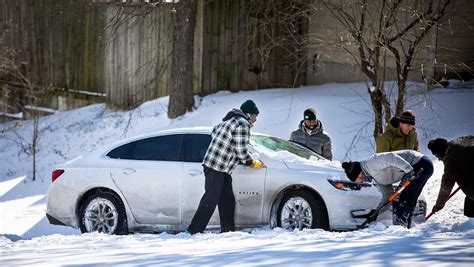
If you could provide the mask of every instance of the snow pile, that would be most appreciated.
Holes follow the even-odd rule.
[[[212,127],[232,108],[238,107],[247,99],[254,99],[261,112],[253,130],[286,139],[297,127],[306,108],[313,107],[333,141],[334,161],[323,163],[336,168],[342,161],[364,159],[374,152],[372,113],[364,84],[328,84],[294,89],[277,89],[235,93],[221,92],[201,98],[196,96],[196,110],[174,120],[167,118],[168,96],[148,102],[129,112],[107,112],[104,103],[66,112],[59,112],[41,119],[37,169],[39,179],[31,182],[31,160],[28,143],[31,138],[32,124],[27,122],[17,126],[13,122],[0,124],[0,265],[25,264],[157,264],[195,265],[250,264],[319,264],[323,265],[382,264],[394,265],[413,264],[474,265],[474,221],[462,216],[464,195],[461,191],[449,201],[444,209],[426,223],[409,230],[396,226],[386,227],[379,223],[360,231],[338,233],[313,230],[290,232],[279,229],[250,229],[240,232],[221,234],[209,233],[192,236],[177,234],[110,236],[99,234],[81,234],[77,229],[50,225],[45,218],[45,195],[50,182],[51,171],[57,165],[127,137],[172,128],[201,126]],[[474,93],[472,89],[440,89],[425,93],[413,86],[409,91],[407,108],[412,108],[417,116],[417,129],[423,153],[431,155],[426,147],[427,141],[434,137],[454,138],[458,136],[474,133],[473,109]],[[435,172],[424,188],[429,212],[436,199],[443,170],[443,163],[434,159]],[[280,155],[269,151],[268,156],[277,156],[286,159],[290,168],[292,164],[314,164],[313,160],[300,159],[291,154]]]

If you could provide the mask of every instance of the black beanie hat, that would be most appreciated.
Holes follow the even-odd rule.
[[[362,171],[361,167],[360,162],[354,161],[355,162],[349,161],[351,162],[343,162],[342,165],[343,169],[344,169],[347,176],[351,181],[355,181],[361,172]]]
[[[446,139],[440,138],[435,138],[437,139],[430,140],[428,144],[428,147],[435,156],[443,158],[447,149],[448,143]]]
[[[243,112],[247,114],[253,114],[258,115],[259,113],[259,111],[255,103],[251,100],[247,100],[242,104],[240,108],[242,111]]]
[[[415,125],[416,120],[416,116],[414,114],[411,110],[406,110],[402,112],[398,118],[398,121],[401,123],[403,123],[411,125]]]
[[[310,108],[309,108],[304,111],[304,120],[316,120],[316,111],[314,109]]]

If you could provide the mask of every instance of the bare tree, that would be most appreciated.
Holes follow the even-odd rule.
[[[175,11],[173,15],[174,24],[173,39],[172,63],[171,68],[171,82],[169,88],[169,95],[170,97],[168,111],[168,117],[174,118],[184,114],[192,109],[194,105],[193,90],[193,62],[194,40],[194,32],[196,20],[197,4],[197,0],[188,0],[175,3]]]
[[[133,81],[132,88],[128,88],[121,105],[122,108],[136,107],[135,101],[139,103],[153,95],[156,86],[168,70],[170,74],[169,81],[165,78],[170,99],[168,109],[168,117],[174,118],[183,114],[192,109],[194,105],[193,91],[193,79],[194,33],[196,20],[197,4],[196,0],[190,1],[154,1],[134,3],[121,3],[114,1],[96,1],[106,4],[110,7],[106,26],[107,34],[106,45],[113,46],[127,41],[128,36],[137,33],[144,35],[140,43],[146,43],[147,50],[143,56],[147,59],[137,63],[141,64],[125,70],[126,74],[131,76]],[[158,32],[162,35],[157,42],[152,46],[148,45],[156,39],[152,34]],[[117,86],[123,87],[124,85],[118,82]],[[169,29],[163,33],[161,29]],[[125,39],[120,40],[123,34]],[[167,43],[169,35],[171,40]],[[125,80],[129,80],[128,76]]]
[[[285,68],[289,72],[292,77],[292,82],[285,86],[297,86],[305,80],[306,68],[306,57],[308,41],[307,34],[307,27],[309,11],[308,1],[304,0],[274,0],[270,1],[258,0],[245,0],[244,5],[245,14],[243,13],[245,24],[245,35],[246,45],[241,49],[246,49],[251,64],[248,70],[257,76],[256,89],[260,80],[269,67],[275,67],[269,65],[276,65],[281,68]]]
[[[341,42],[340,47],[346,51],[358,66],[368,80],[367,91],[370,97],[374,115],[375,126],[373,135],[375,139],[383,130],[383,119],[388,122],[392,114],[391,102],[386,93],[384,86],[390,57],[394,58],[398,91],[396,102],[395,114],[400,114],[404,108],[407,81],[410,71],[420,67],[415,63],[415,59],[421,59],[420,50],[427,49],[423,42],[428,33],[437,26],[446,13],[446,8],[450,5],[451,0],[406,1],[402,0],[344,0],[338,1],[326,0],[321,2],[327,12],[329,11],[346,32],[339,35]]]
[[[26,62],[13,50],[7,50],[0,54],[0,82],[3,94],[18,95],[10,99],[5,105],[12,110],[18,110],[22,112],[23,118],[27,118],[31,120],[31,135],[25,137],[21,134],[17,132],[16,127],[12,129],[16,138],[15,142],[21,147],[21,151],[32,156],[32,180],[36,181],[36,173],[37,153],[39,149],[39,143],[41,138],[48,127],[40,127],[40,118],[43,113],[39,107],[46,96],[50,93],[51,89],[50,85],[44,85],[38,77],[33,73],[27,71],[27,66],[22,62]]]

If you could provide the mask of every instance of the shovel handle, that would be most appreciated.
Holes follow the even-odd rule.
[[[397,191],[393,193],[390,197],[383,205],[376,209],[376,213],[378,214],[382,208],[383,208],[394,200],[405,188],[411,184],[411,181],[408,180],[402,184],[403,185],[399,187]],[[363,228],[369,223],[369,219],[366,219],[362,224],[357,227],[357,229],[359,229]],[[423,171],[425,169],[421,168],[417,171],[416,176],[419,177]]]
[[[460,188],[459,186],[456,190],[451,193],[446,201],[447,201],[455,194],[460,190]],[[431,213],[426,217],[424,221],[426,222],[429,218],[435,214],[434,210],[433,212],[432,210]]]

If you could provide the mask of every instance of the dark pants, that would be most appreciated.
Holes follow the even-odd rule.
[[[464,215],[471,218],[474,218],[474,200],[466,196],[465,198],[464,205]]]
[[[410,185],[404,189],[400,195],[398,203],[394,203],[393,207],[396,215],[400,217],[404,217],[408,218],[414,210],[417,204],[418,197],[421,193],[423,188],[427,181],[432,175],[434,170],[433,165],[431,161],[427,156],[423,156],[420,161],[413,165],[414,172],[417,173],[422,167],[423,170],[416,180],[410,183]]]
[[[204,166],[205,182],[205,192],[201,199],[197,210],[187,230],[192,234],[203,232],[207,225],[217,205],[219,211],[221,227],[221,232],[235,231],[234,217],[235,205],[235,198],[233,192],[231,175],[208,168]]]

